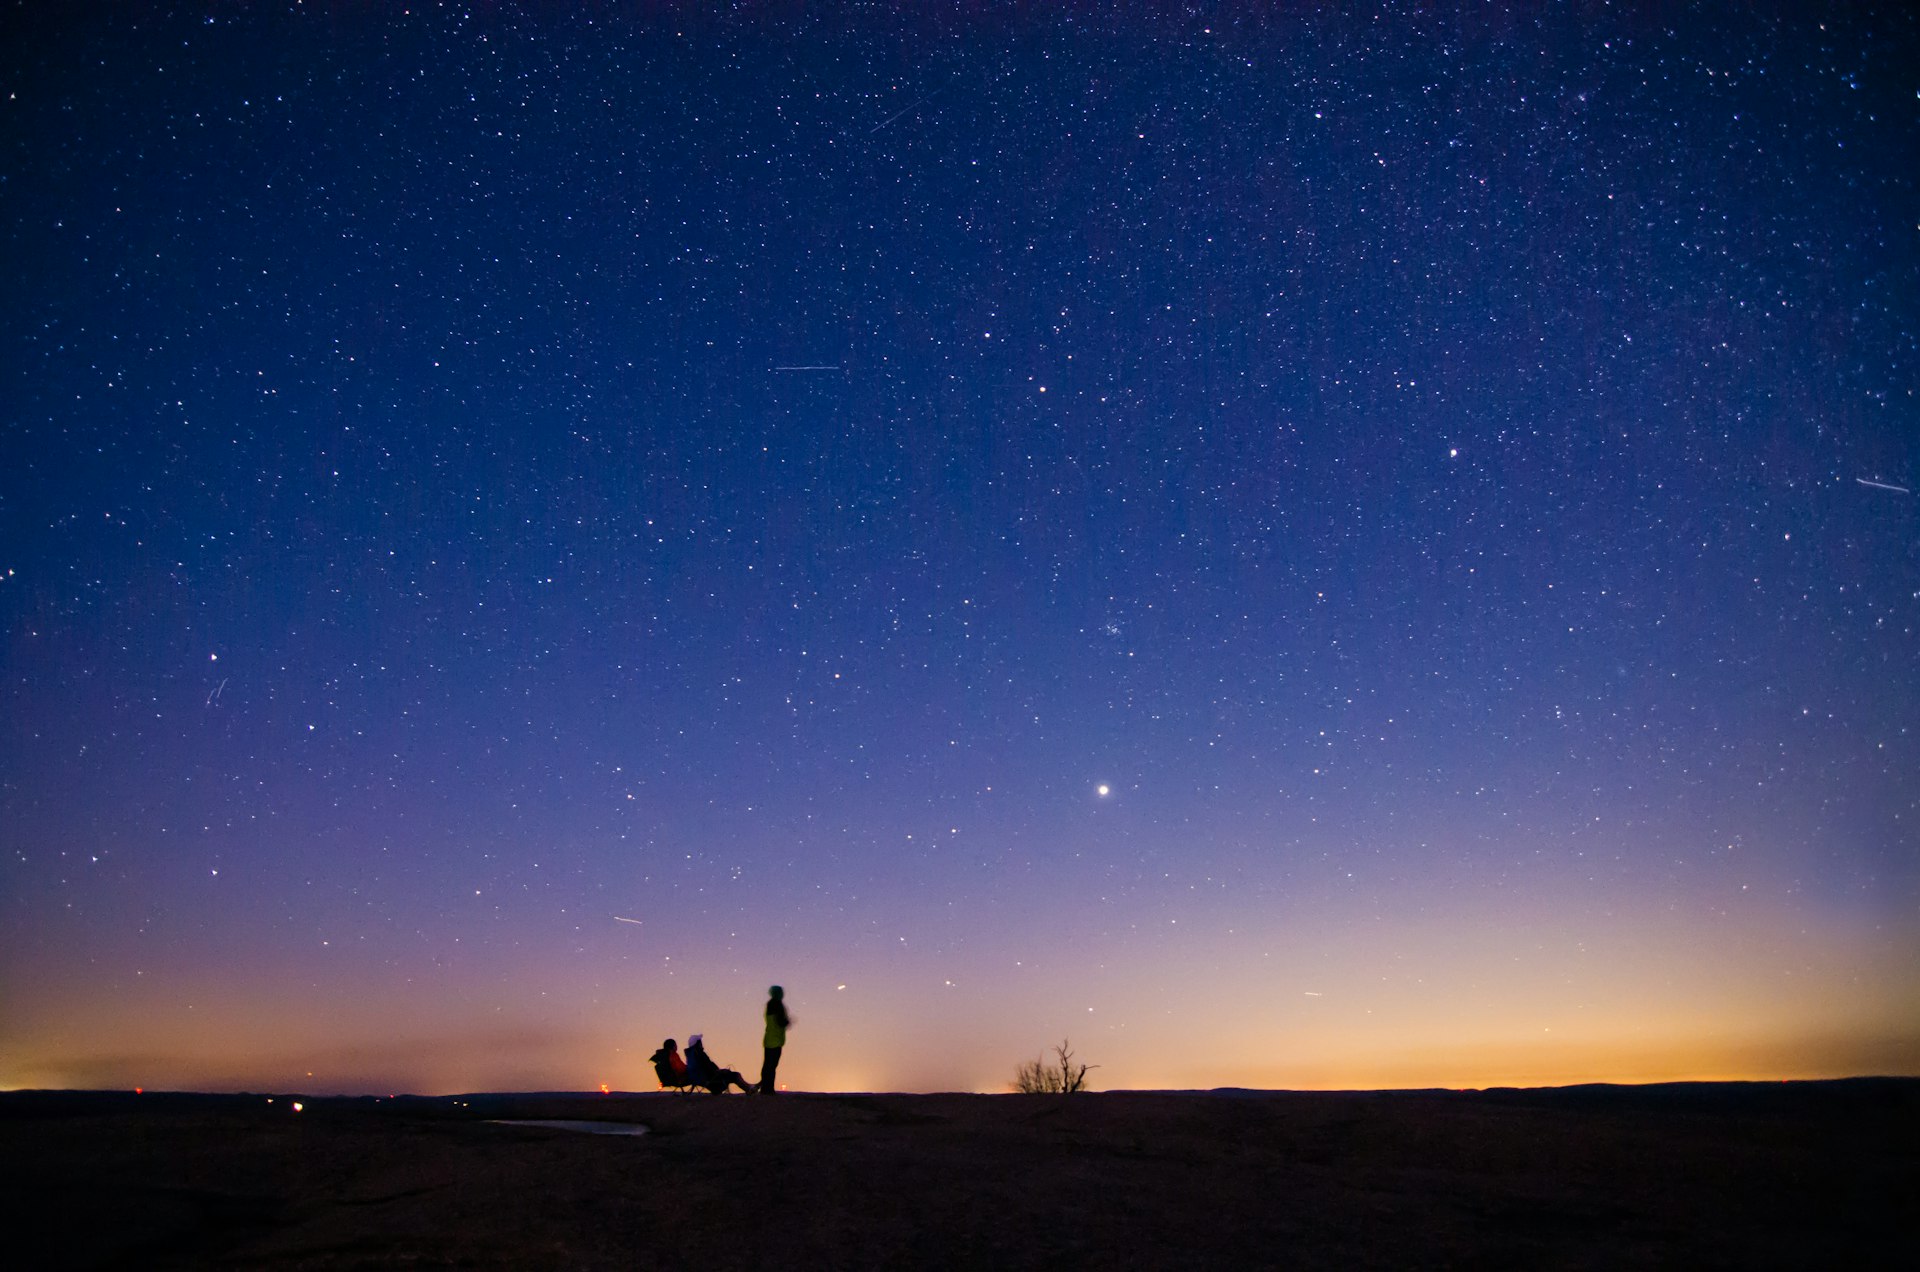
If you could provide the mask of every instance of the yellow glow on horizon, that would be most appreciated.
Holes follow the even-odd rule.
[[[1612,895],[1518,903],[1494,894],[1428,911],[1422,897],[1374,899],[1361,908],[1297,907],[1220,892],[1161,911],[1068,916],[1011,902],[996,917],[1012,937],[900,941],[887,929],[884,952],[838,939],[783,953],[777,968],[798,1020],[781,1068],[782,1085],[796,1091],[1007,1091],[1016,1067],[1069,1037],[1095,1089],[1389,1089],[1791,1079],[1920,1073],[1920,980],[1912,942],[1762,908],[1736,924],[1677,910],[1628,910]],[[458,1094],[467,1091],[656,1089],[647,1055],[664,1039],[704,1031],[713,1058],[752,1077],[759,1064],[765,977],[673,962],[604,996],[547,994],[565,980],[521,964],[483,1000],[394,982],[324,988],[290,1004],[273,969],[230,964],[202,973],[189,1000],[88,995],[50,968],[13,1002],[0,1088]]]

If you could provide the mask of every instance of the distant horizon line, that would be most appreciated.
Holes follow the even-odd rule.
[[[1546,1092],[1602,1089],[1641,1090],[1678,1087],[1761,1087],[1835,1085],[1854,1083],[1920,1083],[1920,1074],[1882,1074],[1823,1077],[1666,1079],[1643,1081],[1595,1081],[1534,1085],[1366,1087],[1121,1087],[1085,1090],[1074,1095],[1225,1095],[1460,1094],[1503,1092]],[[107,1096],[131,1099],[170,1097],[237,1099],[417,1100],[568,1098],[603,1099],[654,1096],[686,1097],[672,1090],[545,1089],[430,1093],[417,1092],[321,1091],[298,1088],[220,1090],[148,1089],[136,1087],[66,1088],[0,1088],[0,1099],[19,1096]],[[849,1090],[782,1090],[784,1096],[882,1096],[917,1097],[1023,1095],[1013,1090],[965,1090],[911,1091]]]

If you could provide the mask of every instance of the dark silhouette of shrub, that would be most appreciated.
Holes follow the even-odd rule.
[[[1074,1063],[1069,1040],[1064,1041],[1054,1049],[1055,1059],[1051,1064],[1041,1057],[1022,1063],[1017,1070],[1013,1085],[1016,1092],[1028,1094],[1069,1094],[1086,1090],[1086,1076],[1090,1066]]]

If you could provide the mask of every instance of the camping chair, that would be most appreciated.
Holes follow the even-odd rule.
[[[744,1077],[737,1071],[720,1066],[707,1056],[697,1036],[687,1047],[687,1070],[691,1084],[698,1089],[706,1090],[715,1095],[725,1094],[730,1086],[737,1085],[744,1090],[749,1089]]]
[[[686,1095],[697,1089],[684,1070],[675,1070],[663,1056],[654,1060],[656,1076],[662,1089],[673,1090]]]

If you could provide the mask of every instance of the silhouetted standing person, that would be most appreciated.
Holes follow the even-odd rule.
[[[784,992],[782,986],[774,985],[769,988],[769,999],[765,1009],[764,1056],[758,1091],[764,1094],[775,1093],[776,1074],[791,1019],[784,1005]]]

